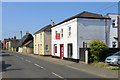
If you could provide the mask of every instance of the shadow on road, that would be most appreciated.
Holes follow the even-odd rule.
[[[5,64],[5,61],[2,61],[2,72],[8,71],[21,70],[23,69],[21,68],[12,69],[8,69],[6,68],[13,66],[10,64]]]
[[[1,54],[0,56],[5,57],[12,56],[14,55],[8,54]]]

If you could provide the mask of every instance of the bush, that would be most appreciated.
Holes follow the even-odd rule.
[[[94,40],[89,43],[88,44],[90,47],[90,54],[91,52],[90,61],[93,62],[99,62],[104,61],[107,56],[108,48],[105,44],[105,43],[99,40]]]

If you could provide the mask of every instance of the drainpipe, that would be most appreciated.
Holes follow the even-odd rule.
[[[107,46],[107,19],[105,19],[105,43]]]
[[[117,16],[117,39],[118,37],[117,42],[117,48],[119,48],[119,16]]]

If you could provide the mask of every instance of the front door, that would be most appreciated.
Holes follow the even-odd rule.
[[[62,43],[60,46],[60,59],[63,59],[64,55],[64,45]]]

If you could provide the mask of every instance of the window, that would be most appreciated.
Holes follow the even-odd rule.
[[[71,36],[71,27],[68,27],[68,36]]]
[[[40,44],[40,50],[42,54],[42,44]]]
[[[112,20],[112,26],[115,27],[115,20]]]
[[[55,31],[55,38],[56,40],[57,32],[57,31]]]
[[[46,51],[48,51],[48,45],[46,45]]]
[[[116,47],[116,42],[112,42],[113,49],[114,48]]]
[[[35,34],[35,41],[37,41],[37,36]]]
[[[40,33],[40,39],[42,42],[42,33]]]
[[[57,53],[57,44],[54,45],[55,53]]]
[[[70,57],[71,58],[73,54],[73,49],[72,44],[68,44],[68,57]]]
[[[61,29],[61,38],[63,38],[63,29]]]

